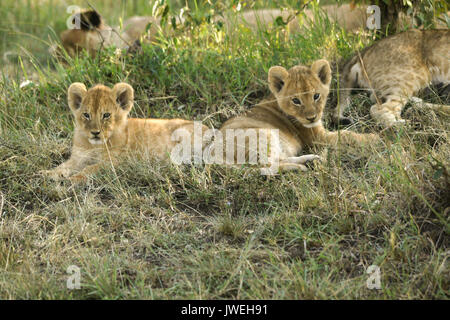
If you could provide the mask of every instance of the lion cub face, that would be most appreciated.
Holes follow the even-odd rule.
[[[321,124],[322,113],[325,106],[331,80],[331,70],[329,64],[326,60],[318,60],[314,62],[310,68],[302,66],[296,66],[288,70],[279,66],[275,66],[269,69],[268,77],[269,87],[277,100],[280,109],[288,115],[295,117],[304,127],[309,128],[315,127]]]
[[[133,105],[134,95],[132,87],[125,83],[118,83],[111,89],[102,85],[98,85],[88,90],[83,83],[73,83],[68,90],[68,104],[75,117],[76,128],[81,135],[88,140],[91,145],[100,145],[107,142],[116,132],[122,129],[126,126],[128,115]]]

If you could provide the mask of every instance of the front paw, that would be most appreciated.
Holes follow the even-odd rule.
[[[69,169],[54,169],[52,170],[43,170],[39,172],[41,175],[46,176],[56,181],[59,181],[67,178],[70,176],[71,172]]]
[[[308,155],[304,155],[295,157],[290,157],[283,161],[286,162],[291,163],[304,164],[315,161],[320,161],[324,160],[318,155],[314,154],[306,154]]]

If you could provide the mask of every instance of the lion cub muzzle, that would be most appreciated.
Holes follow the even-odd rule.
[[[103,142],[103,141],[100,136],[101,131],[91,131],[91,137],[89,138],[89,142],[94,145],[102,144]]]

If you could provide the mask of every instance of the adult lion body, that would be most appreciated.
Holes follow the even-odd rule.
[[[172,149],[177,143],[173,138],[173,133],[178,129],[183,129],[192,134],[192,142],[196,138],[202,139],[202,137],[194,137],[194,122],[182,119],[144,119],[128,118],[128,114],[133,106],[134,94],[132,87],[124,83],[118,83],[111,89],[101,84],[87,90],[83,83],[73,83],[68,90],[68,100],[69,106],[75,118],[75,128],[71,158],[56,168],[45,173],[55,179],[68,178],[79,180],[96,171],[100,164],[106,162],[114,162],[120,157],[130,152],[134,154],[138,153],[157,159],[167,159]],[[206,130],[207,126],[203,126],[201,130]]]

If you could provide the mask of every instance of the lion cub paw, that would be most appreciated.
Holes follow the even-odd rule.
[[[322,161],[322,159],[319,155],[311,154],[307,154],[309,155],[305,155],[294,157],[289,157],[280,161],[280,164],[279,164],[281,171],[289,171],[296,170],[305,172],[309,170],[308,169],[307,164],[317,160]]]
[[[308,162],[312,162],[313,161],[318,160],[322,161],[322,159],[319,155],[311,154],[307,154],[309,155],[304,155],[296,157],[290,157],[282,161],[282,162],[289,163],[304,164]]]
[[[67,179],[71,174],[71,170],[67,169],[55,169],[51,170],[43,170],[39,172],[40,174],[48,177],[56,181]]]

